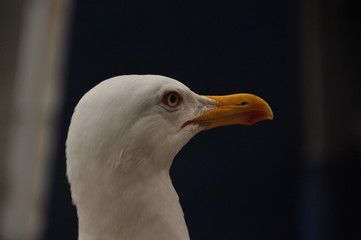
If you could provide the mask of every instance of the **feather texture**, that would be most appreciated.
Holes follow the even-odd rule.
[[[79,240],[85,240],[102,239],[106,240],[121,239],[173,240],[189,238],[178,196],[172,185],[169,173],[169,169],[175,155],[194,135],[203,128],[199,125],[192,125],[186,128],[181,128],[184,122],[199,115],[211,107],[205,103],[212,102],[194,93],[185,86],[177,81],[169,78],[153,75],[131,75],[112,78],[101,83],[85,94],[76,107],[70,125],[66,144],[67,162],[67,173],[71,188],[73,200],[76,206],[79,220]],[[175,112],[162,104],[162,96],[169,91],[176,91],[182,94],[183,102]]]

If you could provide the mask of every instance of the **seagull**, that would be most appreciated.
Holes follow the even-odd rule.
[[[194,136],[201,131],[221,126],[238,124],[251,125],[262,120],[273,119],[273,114],[269,105],[261,98],[251,94],[237,94],[222,96],[205,96],[194,93],[186,86],[174,79],[158,75],[125,75],[111,78],[100,83],[85,94],[75,108],[69,128],[66,142],[67,174],[70,185],[73,202],[76,206],[78,219],[78,240],[188,240],[189,236],[179,198],[172,184],[169,172],[173,159],[183,146]]]

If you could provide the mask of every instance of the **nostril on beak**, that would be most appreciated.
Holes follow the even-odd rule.
[[[238,104],[235,105],[238,106],[243,106],[248,105],[248,102],[242,102]]]

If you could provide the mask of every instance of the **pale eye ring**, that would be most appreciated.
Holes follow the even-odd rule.
[[[174,108],[180,105],[182,101],[182,97],[181,96],[178,92],[174,91],[170,91],[172,92],[169,92],[164,95],[162,100],[164,104],[172,108]]]

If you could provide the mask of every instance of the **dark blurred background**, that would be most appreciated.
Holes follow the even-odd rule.
[[[15,174],[25,173],[32,177],[42,168],[41,181],[46,182],[46,186],[37,190],[38,198],[31,194],[8,196],[11,189],[22,184],[14,184],[8,170],[16,159],[11,153],[21,151],[21,144],[12,139],[13,129],[18,129],[19,115],[11,106],[18,107],[19,87],[28,93],[33,83],[27,82],[24,87],[19,79],[27,79],[26,70],[19,71],[25,46],[23,35],[33,31],[31,27],[26,31],[26,16],[37,19],[36,7],[42,8],[44,1],[32,1],[16,1],[21,11],[12,3],[3,4],[10,18],[16,16],[24,20],[12,24],[24,30],[8,35],[2,46],[7,49],[7,57],[17,54],[13,65],[1,58],[4,77],[1,81],[3,126],[2,131],[2,162],[0,166],[2,205],[9,210],[3,214],[3,238],[7,240],[18,239],[77,239],[77,219],[65,173],[64,143],[73,109],[83,94],[102,80],[122,74],[159,74],[178,79],[197,93],[218,95],[240,92],[248,92],[261,96],[271,105],[275,116],[274,121],[265,121],[250,127],[240,126],[224,127],[200,133],[177,155],[171,170],[171,175],[182,204],[191,239],[223,239],[326,240],[361,239],[361,130],[360,41],[360,9],[353,0],[311,0],[297,1],[275,0],[202,1],[156,0],[105,0],[49,1],[48,6],[61,19],[54,22],[64,25],[60,34],[47,34],[46,30],[53,31],[56,26],[51,24],[43,29],[43,42],[36,41],[37,34],[29,39],[36,42],[43,51],[58,47],[56,76],[48,95],[56,94],[56,103],[47,108],[50,113],[45,122],[50,124],[50,135],[40,142],[39,152],[46,141],[50,141],[44,163],[9,171]],[[35,206],[41,213],[34,221],[31,210],[26,217],[30,229],[28,235],[16,229],[16,216],[22,218],[21,213],[12,214],[11,208],[20,209],[10,203],[17,196],[21,198],[40,199]],[[45,92],[33,90],[38,105],[42,105],[53,98],[37,98]],[[0,25],[5,27],[4,33],[10,32],[11,22],[3,20]],[[47,59],[36,71],[48,71]],[[36,51],[28,56],[30,62],[37,60]],[[42,75],[44,79],[38,86],[47,86],[47,75]],[[39,17],[33,24],[47,24]],[[55,39],[57,44],[47,44]]]

